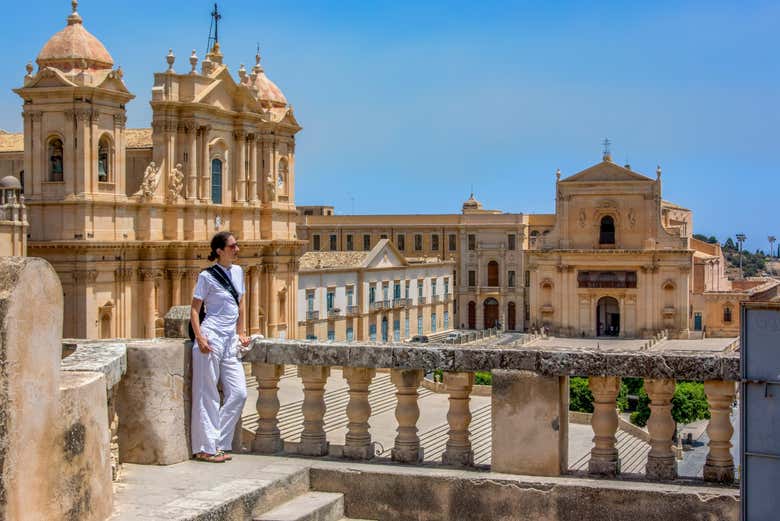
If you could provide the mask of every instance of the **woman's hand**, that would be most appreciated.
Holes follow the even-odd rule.
[[[196,339],[199,349],[202,353],[207,354],[213,351],[209,344],[207,338],[206,340],[205,336],[201,335],[201,336],[196,337]]]
[[[244,347],[248,346],[251,340],[250,338],[242,334],[239,334],[239,340],[240,344]]]

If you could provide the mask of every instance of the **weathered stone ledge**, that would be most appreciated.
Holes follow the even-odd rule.
[[[656,378],[672,378],[690,380],[728,380],[735,381],[739,379],[739,353],[716,353],[703,351],[627,352],[562,349],[540,349],[518,347],[501,349],[429,344],[424,347],[417,347],[405,344],[342,343],[321,343],[305,341],[259,339],[254,341],[253,349],[244,357],[244,362],[256,362],[278,364],[362,367],[456,371],[527,370],[546,376],[610,376]]]
[[[126,344],[114,341],[104,341],[62,340],[63,348],[73,352],[61,360],[61,371],[94,372],[102,373],[106,380],[107,389],[111,389],[118,384],[127,370]]]

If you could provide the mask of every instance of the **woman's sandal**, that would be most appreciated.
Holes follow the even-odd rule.
[[[230,461],[233,459],[231,454],[227,452],[220,450],[217,453],[217,455],[222,456],[225,462],[226,461]]]
[[[199,461],[213,463],[224,463],[226,460],[224,453],[219,452],[216,454],[210,454],[203,452],[194,455],[194,460]]]

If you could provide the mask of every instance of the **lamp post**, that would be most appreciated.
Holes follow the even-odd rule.
[[[736,237],[739,247],[739,260],[740,278],[743,279],[744,277],[743,273],[742,260],[742,246],[746,239],[746,235],[742,233],[737,233]]]

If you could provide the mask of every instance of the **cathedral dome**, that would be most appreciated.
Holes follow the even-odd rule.
[[[256,56],[256,65],[253,69],[253,73],[250,82],[250,86],[256,89],[256,97],[261,101],[267,101],[275,104],[288,105],[287,99],[277,85],[266,76],[263,68],[260,64],[261,57],[258,53]]]
[[[84,28],[82,18],[77,12],[78,0],[72,0],[73,13],[67,19],[68,25],[49,39],[39,54],[36,61],[40,68],[53,67],[68,72],[74,69],[85,68],[93,70],[113,68],[113,59],[102,43]]]

